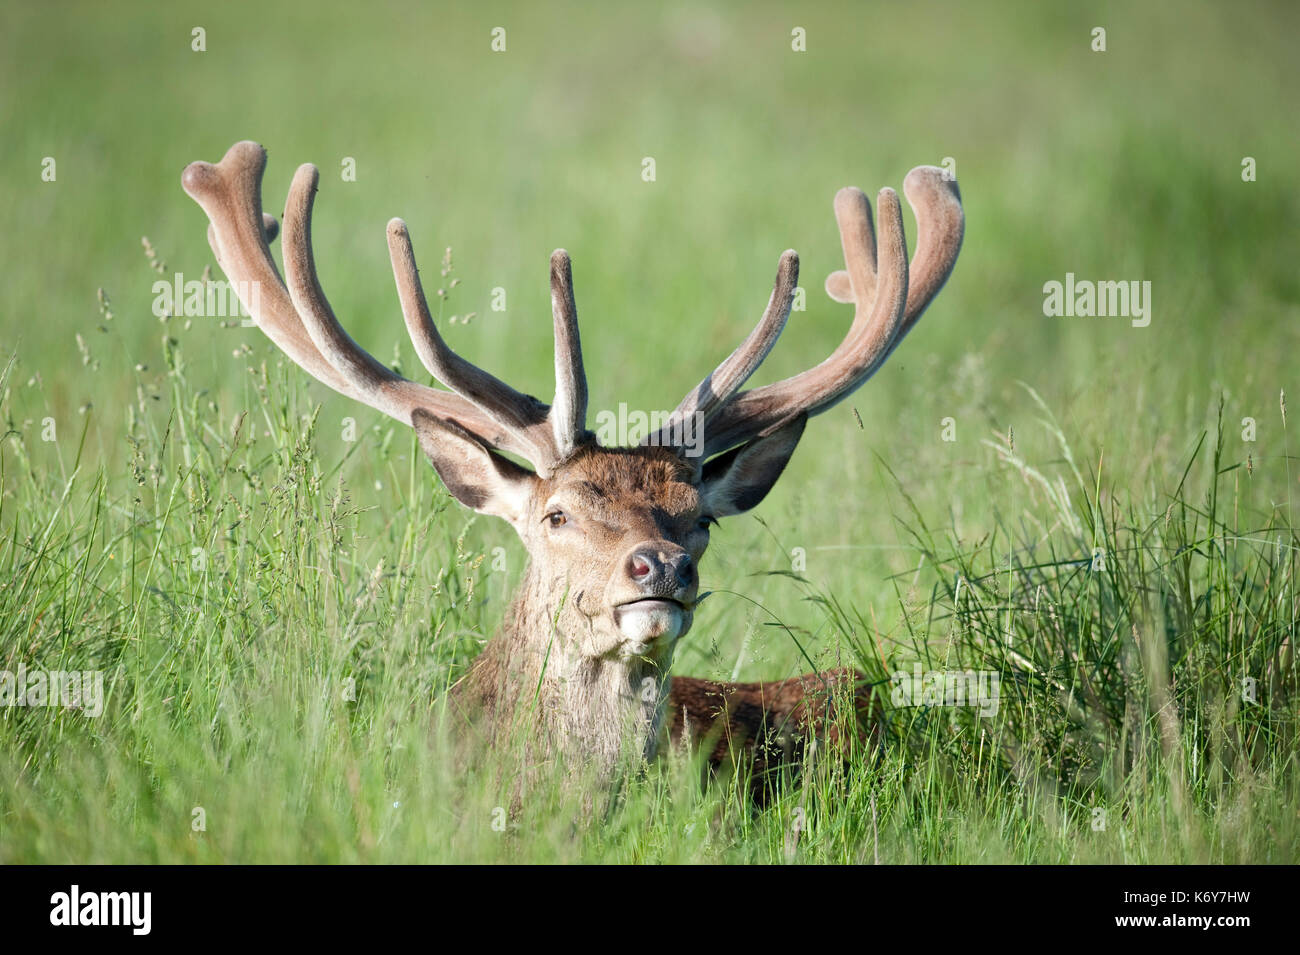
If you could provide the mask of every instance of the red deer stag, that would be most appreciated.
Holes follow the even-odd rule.
[[[946,282],[962,244],[964,218],[956,183],[938,167],[917,167],[903,187],[918,219],[919,239],[910,274],[899,197],[888,187],[878,194],[879,243],[874,235],[869,201],[858,189],[843,188],[833,201],[847,269],[830,274],[825,289],[834,300],[855,305],[854,319],[840,346],[821,364],[786,380],[740,392],[777,340],[790,311],[798,280],[798,257],[792,250],[782,254],[768,306],[752,333],[681,402],[663,427],[636,447],[602,447],[586,427],[587,392],[568,254],[557,249],[550,262],[557,390],[550,406],[516,390],[452,352],[431,320],[406,225],[398,218],[388,222],[387,239],[402,311],[416,353],[443,391],[403,378],[362,349],[339,324],[317,279],[311,243],[311,218],[319,171],[309,163],[296,170],[283,222],[284,281],[269,253],[277,222],[262,211],[261,182],[267,155],[255,142],[240,142],[217,165],[197,161],[184,170],[183,186],[210,217],[209,242],[256,323],[286,355],[317,380],[410,426],[448,490],[463,505],[510,522],[532,558],[503,624],[453,693],[494,729],[533,723],[546,751],[613,773],[622,754],[654,756],[664,735],[715,740],[714,764],[735,753],[753,760],[757,777],[819,736],[835,740],[846,725],[833,700],[852,699],[857,733],[868,732],[872,695],[854,670],[813,673],[778,683],[728,684],[668,675],[676,643],[690,630],[698,594],[698,566],[716,520],[755,508],[779,478],[809,419],[847,397],[880,367]],[[497,451],[514,453],[534,465],[529,471]],[[681,438],[699,436],[689,454]]]

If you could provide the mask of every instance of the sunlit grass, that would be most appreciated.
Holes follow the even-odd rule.
[[[1095,8],[819,5],[799,12],[809,51],[792,53],[787,5],[624,11],[416,7],[360,20],[351,5],[300,10],[177,3],[162,7],[9,7],[0,17],[0,105],[8,146],[0,160],[0,262],[0,668],[102,669],[109,693],[101,717],[49,708],[0,707],[0,861],[479,861],[1296,862],[1300,845],[1296,772],[1296,437],[1282,405],[1300,348],[1294,256],[1290,76],[1297,12],[1287,5],[1115,4]],[[894,670],[992,670],[1002,677],[996,716],[950,707],[892,707],[884,747],[847,768],[825,766],[757,812],[739,779],[699,787],[699,766],[678,752],[598,803],[559,766],[518,794],[509,751],[484,764],[440,719],[444,694],[498,624],[525,557],[509,527],[474,516],[447,497],[406,430],[317,386],[238,320],[153,316],[153,283],[214,268],[200,211],[179,189],[180,168],[248,137],[269,146],[265,207],[278,211],[297,163],[315,161],[324,173],[314,229],[322,281],[346,326],[378,356],[414,376],[383,243],[387,218],[406,217],[431,292],[449,244],[461,283],[437,307],[453,348],[543,398],[552,376],[545,258],[558,245],[571,252],[594,408],[668,408],[748,331],[762,310],[780,250],[798,248],[808,309],[794,314],[759,383],[818,363],[842,337],[850,311],[821,294],[822,277],[842,264],[829,200],[840,185],[898,186],[910,166],[954,157],[969,223],[954,278],[886,367],[854,398],[813,421],[783,480],[758,511],[720,527],[701,570],[711,597],[677,656],[676,672],[723,679],[775,679],[818,666],[855,662],[888,692]],[[1066,275],[1153,282],[1153,323],[1044,317],[1042,285]],[[506,24],[509,52],[491,54],[489,29]],[[1097,22],[1109,29],[1105,55],[1087,46]],[[208,52],[189,49],[194,25],[207,27]],[[357,182],[341,180],[342,158],[357,159]],[[57,181],[40,181],[45,156],[57,159]],[[641,179],[643,157],[656,158],[656,182]]]

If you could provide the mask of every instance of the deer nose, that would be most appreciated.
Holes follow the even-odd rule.
[[[627,572],[643,593],[655,596],[668,596],[683,588],[689,587],[695,581],[695,568],[690,554],[683,551],[669,552],[650,547],[635,550],[628,559]]]

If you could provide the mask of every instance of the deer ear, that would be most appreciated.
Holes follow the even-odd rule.
[[[479,512],[503,518],[517,527],[526,516],[530,495],[539,478],[531,472],[489,449],[479,440],[455,423],[417,409],[412,412],[412,423],[424,451],[448,490],[460,503]]]
[[[700,489],[703,512],[717,518],[742,513],[758,505],[779,478],[797,445],[807,420],[806,414],[802,414],[767,436],[757,438],[709,461],[703,467]]]

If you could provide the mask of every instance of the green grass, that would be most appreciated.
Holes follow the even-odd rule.
[[[385,7],[373,15],[344,4],[291,8],[179,3],[14,7],[0,12],[0,210],[0,324],[0,668],[103,669],[109,694],[101,717],[47,708],[0,708],[0,862],[570,861],[1289,862],[1300,860],[1297,769],[1297,465],[1281,393],[1299,394],[1295,225],[1292,45],[1300,16],[1290,4],[925,5],[727,5],[663,10]],[[1003,698],[994,718],[948,707],[892,708],[885,748],[840,775],[827,769],[755,812],[735,779],[701,791],[691,761],[677,753],[594,812],[581,787],[543,779],[514,804],[509,754],[470,771],[439,719],[444,692],[498,624],[525,557],[511,530],[451,502],[404,429],[311,383],[253,328],[150,314],[153,281],[211,266],[202,213],[179,189],[180,169],[248,137],[269,147],[265,206],[278,212],[298,162],[322,167],[314,237],[322,281],[343,321],[374,353],[414,375],[382,238],[389,216],[406,217],[430,286],[448,245],[460,280],[442,310],[476,318],[443,327],[454,348],[525,390],[547,395],[552,375],[545,260],[557,245],[572,253],[593,407],[670,408],[758,319],[780,250],[799,249],[807,295],[758,384],[821,361],[849,321],[819,288],[841,259],[829,201],[840,185],[898,186],[910,166],[955,157],[969,225],[953,281],[887,366],[857,396],[813,422],[783,481],[757,511],[721,527],[702,567],[709,598],[678,655],[675,672],[726,679],[772,679],[842,660],[877,675],[909,668],[998,670]],[[1152,281],[1154,320],[1044,318],[1042,285],[1065,276]],[[507,53],[489,52],[490,29],[507,27]],[[793,26],[807,28],[808,52],[789,50]],[[1096,25],[1107,27],[1108,52],[1088,48]],[[193,27],[207,29],[207,53],[190,51]],[[357,159],[357,182],[340,181],[344,156]],[[1258,181],[1241,181],[1244,156],[1257,159]],[[57,181],[40,181],[45,156],[57,160]],[[657,181],[641,181],[644,156],[656,158]]]

